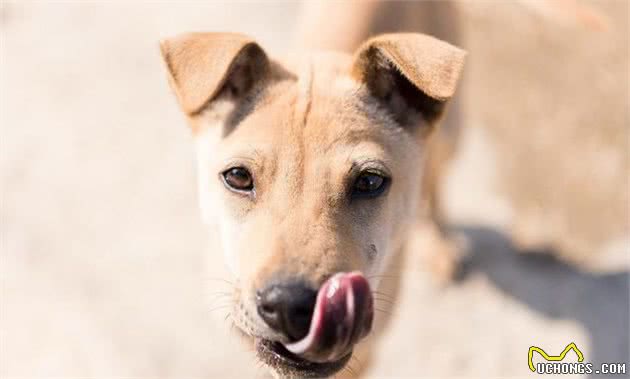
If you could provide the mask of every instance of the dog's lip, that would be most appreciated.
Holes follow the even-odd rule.
[[[280,342],[262,338],[255,338],[255,344],[256,350],[259,357],[263,362],[273,368],[284,370],[290,370],[292,374],[305,378],[315,378],[328,377],[333,375],[345,367],[352,355],[352,350],[337,360],[326,362],[317,362],[311,361],[296,355],[287,350]]]

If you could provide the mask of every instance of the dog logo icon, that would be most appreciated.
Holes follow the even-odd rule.
[[[555,356],[551,356],[547,354],[544,350],[540,348],[535,346],[530,346],[528,353],[528,361],[529,367],[532,372],[536,372],[536,369],[534,365],[532,360],[534,351],[538,353],[546,360],[551,362],[555,362],[562,361],[570,350],[572,350],[576,353],[578,358],[578,362],[583,362],[584,358],[583,354],[574,342],[570,342],[559,355]]]

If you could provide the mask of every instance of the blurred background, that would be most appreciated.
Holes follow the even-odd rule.
[[[527,367],[527,350],[532,344],[556,355],[570,342],[575,342],[589,362],[629,362],[629,216],[628,5],[626,1],[517,0],[513,1],[370,3],[359,13],[347,2],[98,2],[2,2],[0,13],[0,169],[1,173],[0,342],[0,376],[7,378],[79,377],[108,378],[246,378],[266,376],[240,341],[229,336],[227,309],[208,306],[207,289],[222,290],[220,263],[205,270],[206,238],[197,211],[192,139],[168,85],[157,44],[160,38],[187,31],[234,31],[253,35],[272,57],[304,45],[352,51],[366,35],[382,31],[425,31],[467,49],[469,54],[462,84],[441,133],[457,142],[441,193],[450,227],[467,248],[458,279],[449,284],[435,284],[416,253],[407,257],[402,291],[393,310],[394,320],[378,344],[374,362],[360,362],[371,378],[434,377],[537,377]]]

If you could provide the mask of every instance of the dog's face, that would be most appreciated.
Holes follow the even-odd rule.
[[[325,52],[280,62],[270,60],[259,46],[242,35],[207,33],[186,35],[163,41],[162,50],[176,95],[191,124],[197,144],[200,201],[204,221],[217,231],[227,264],[237,279],[232,315],[241,331],[255,340],[260,359],[281,376],[327,376],[344,367],[354,346],[370,330],[373,314],[371,293],[392,256],[403,246],[406,227],[415,215],[420,182],[423,144],[453,92],[463,61],[463,52],[443,42],[418,34],[387,35],[368,41],[353,57]]]

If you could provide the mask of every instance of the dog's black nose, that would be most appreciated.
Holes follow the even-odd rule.
[[[267,324],[273,329],[284,334],[292,341],[296,341],[305,337],[308,332],[312,316],[316,301],[317,292],[305,284],[298,282],[287,282],[273,284],[257,292],[256,300],[258,313]]]

